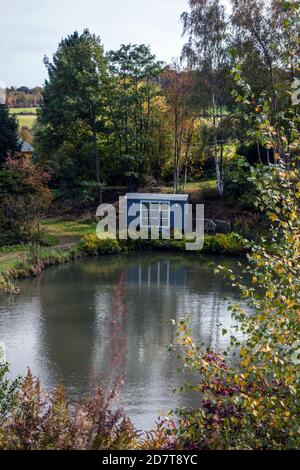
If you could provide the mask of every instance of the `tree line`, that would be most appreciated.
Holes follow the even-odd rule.
[[[10,87],[6,89],[6,103],[9,108],[29,108],[38,107],[41,105],[42,97],[42,87],[29,88],[25,86],[16,88],[14,87]]]
[[[234,63],[240,62],[243,75],[256,94],[268,93],[273,114],[273,125],[278,131],[282,124],[280,114],[291,98],[285,93],[285,85],[294,79],[295,71],[286,69],[284,60],[287,40],[282,21],[284,12],[283,3],[279,1],[266,2],[249,0],[232,1],[232,14],[228,15],[220,0],[190,0],[189,11],[182,13],[183,32],[186,41],[180,58],[168,66],[157,60],[146,45],[122,45],[118,50],[105,52],[100,38],[86,30],[81,34],[75,32],[61,42],[52,60],[44,59],[49,77],[45,83],[35,136],[36,153],[39,161],[46,165],[52,175],[52,185],[88,195],[88,188],[96,189],[100,201],[103,184],[119,183],[134,187],[142,184],[146,176],[157,180],[172,181],[176,193],[181,183],[185,186],[188,177],[207,162],[214,166],[220,197],[224,195],[224,159],[227,145],[248,146],[248,153],[254,161],[266,162],[272,160],[272,152],[262,146],[255,135],[249,135],[247,123],[236,119],[231,71]]]
[[[82,207],[102,201],[104,188],[108,186],[126,186],[129,190],[150,186],[157,189],[161,184],[173,185],[174,192],[185,189],[189,179],[199,179],[204,174],[216,177],[219,198],[241,199],[246,192],[252,200],[252,188],[247,179],[249,168],[243,164],[272,163],[276,154],[281,155],[288,164],[289,156],[284,150],[280,135],[289,137],[283,112],[291,103],[291,95],[287,92],[297,75],[297,66],[287,67],[287,53],[293,46],[284,24],[285,7],[283,1],[232,0],[232,11],[230,16],[220,0],[190,0],[188,10],[182,14],[183,34],[186,40],[180,57],[167,65],[158,60],[147,45],[123,44],[117,50],[105,51],[100,38],[89,31],[75,32],[61,41],[52,58],[44,60],[48,75],[43,88],[37,122],[33,130],[34,164],[38,165],[49,177],[49,184],[55,199],[59,201],[76,201]],[[253,92],[249,104],[257,115],[267,103],[272,119],[271,123],[278,138],[276,149],[258,138],[260,129],[250,112],[242,114],[238,108],[240,97],[236,96],[233,70],[239,63],[239,72]],[[0,117],[0,159],[1,165],[18,150],[16,142],[16,124],[4,105]],[[23,88],[18,90],[27,95],[30,90]],[[261,97],[256,102],[253,97]]]

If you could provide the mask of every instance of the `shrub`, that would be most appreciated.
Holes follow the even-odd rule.
[[[186,248],[186,239],[177,240],[173,239],[167,240],[157,239],[159,240],[145,239],[147,240],[141,239],[134,240],[130,238],[123,240],[107,239],[109,238],[100,239],[94,234],[88,234],[82,238],[79,244],[79,250],[84,254],[96,256],[103,254],[125,253],[135,251],[177,251],[184,252]],[[205,253],[214,253],[232,255],[240,255],[244,254],[246,250],[239,236],[233,233],[229,234],[219,234],[212,236],[206,235],[203,249],[198,252]]]
[[[205,236],[204,246],[202,251],[205,253],[214,253],[232,255],[239,255],[244,254],[246,250],[239,236],[233,233],[229,234],[217,234],[212,236],[208,235]]]
[[[33,377],[30,370],[19,388],[16,400],[10,408],[10,414],[6,415],[0,427],[0,450],[100,450],[129,449],[135,446],[137,438],[137,434],[131,422],[120,410],[113,407],[116,395],[116,385],[110,392],[99,386],[91,396],[72,406],[67,403],[63,388],[59,386],[49,395],[45,395],[42,390],[39,381]]]
[[[180,448],[215,449],[221,450],[240,449],[255,450],[294,449],[299,447],[298,421],[297,412],[299,406],[294,379],[297,367],[290,365],[280,374],[272,371],[272,366],[263,368],[260,359],[255,358],[256,354],[271,358],[273,353],[270,347],[260,345],[254,353],[247,352],[248,346],[241,346],[240,351],[242,360],[240,369],[232,367],[221,355],[212,351],[204,351],[193,342],[186,320],[181,320],[178,325],[177,341],[176,350],[179,345],[179,354],[184,365],[183,369],[187,375],[198,378],[196,382],[186,382],[179,391],[183,394],[197,393],[199,397],[199,406],[193,409],[181,408],[176,410],[175,419],[164,422],[165,433],[176,442]],[[283,379],[289,372],[294,382]],[[254,333],[252,338],[244,344],[249,345],[257,337]],[[278,363],[282,361],[278,356]]]
[[[233,230],[243,237],[249,240],[259,239],[262,235],[266,235],[268,227],[268,222],[263,214],[254,213],[246,212],[247,213],[242,213],[235,216],[233,222]]]
[[[29,160],[19,157],[14,158],[8,158],[0,172],[0,197],[1,201],[0,212],[0,244],[10,244],[29,239],[34,227],[47,210],[51,202],[52,198],[51,193],[48,187],[49,175]]]
[[[80,241],[79,244],[79,248],[84,254],[91,255],[97,255],[97,252],[99,240],[95,233],[91,234],[93,233],[85,235]]]
[[[250,167],[241,156],[237,158],[229,161],[224,168],[224,196],[225,198],[234,202],[236,208],[239,207],[243,209],[254,209],[254,203],[257,196],[257,192],[254,184],[249,181],[249,177],[251,173]]]
[[[117,240],[115,239],[103,238],[105,239],[99,239],[98,247],[97,250],[98,254],[116,254],[121,252],[121,249],[119,244]]]
[[[123,252],[142,251],[146,251],[151,250],[150,241],[141,239],[134,240],[130,238],[129,238],[125,240],[119,239],[119,244]]]
[[[102,254],[115,254],[121,252],[121,247],[116,239],[105,238],[99,239],[96,234],[92,233],[84,236],[81,240],[79,244],[79,250],[83,253],[88,255],[92,255],[96,256]]]
[[[20,379],[15,379],[17,380],[11,381],[5,377],[9,371],[8,363],[3,363],[1,344],[0,347],[0,425],[7,417],[15,405],[17,400],[17,390],[20,383]]]
[[[251,309],[251,314],[239,305],[231,306],[233,318],[237,323],[242,340],[231,335],[231,346],[239,355],[239,367],[234,367],[220,355],[209,351],[204,352],[192,340],[185,320],[179,323],[178,339],[185,370],[199,379],[197,384],[186,383],[181,390],[185,392],[195,392],[199,394],[199,407],[192,410],[181,409],[176,411],[179,424],[174,430],[167,428],[166,432],[177,437],[182,446],[193,444],[202,449],[295,449],[300,447],[299,428],[299,372],[300,252],[300,222],[299,218],[300,178],[297,166],[293,163],[288,172],[278,165],[253,171],[252,180],[261,193],[257,203],[258,207],[268,215],[272,228],[272,239],[249,243],[249,263],[241,279],[237,279],[233,272],[229,270],[230,276],[240,290],[243,298]],[[245,286],[245,277],[252,275],[252,287]]]

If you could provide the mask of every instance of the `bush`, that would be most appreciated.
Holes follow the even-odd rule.
[[[81,240],[79,244],[79,250],[84,254],[96,256],[102,254],[116,254],[121,252],[121,247],[116,239],[105,238],[99,239],[96,234],[92,233],[84,236]]]
[[[247,212],[242,213],[235,216],[232,224],[234,231],[243,237],[249,240],[256,240],[267,234],[267,230],[269,225],[266,216],[262,214]]]
[[[207,450],[266,450],[299,449],[299,420],[298,416],[299,404],[295,379],[298,375],[299,367],[290,363],[286,366],[289,360],[273,353],[269,344],[263,346],[259,341],[253,353],[247,347],[259,336],[255,333],[249,336],[249,340],[244,341],[240,349],[241,363],[239,368],[234,367],[219,354],[212,351],[202,351],[201,347],[193,342],[186,321],[182,320],[178,323],[177,343],[173,348],[179,347],[185,373],[192,377],[198,377],[198,382],[186,382],[180,389],[181,394],[188,396],[192,393],[199,393],[199,406],[194,409],[181,408],[176,410],[174,420],[169,420],[162,423],[169,438],[180,448]],[[276,361],[276,367],[283,372],[274,371],[273,365],[267,368],[258,355]],[[263,322],[255,320],[257,324]],[[287,363],[283,365],[284,358]]]
[[[137,434],[130,420],[124,415],[120,409],[115,409],[114,402],[116,395],[116,385],[110,392],[99,386],[91,396],[72,406],[67,403],[63,388],[59,386],[49,395],[44,395],[39,382],[29,371],[19,387],[15,402],[10,405],[10,413],[5,415],[0,427],[0,450],[112,450],[121,450],[134,448],[137,438]]]
[[[178,424],[174,428],[166,427],[166,432],[176,437],[183,446],[195,445],[199,449],[229,449],[279,450],[298,449],[300,445],[299,430],[299,366],[300,258],[300,226],[299,213],[300,183],[298,167],[295,163],[290,171],[283,171],[281,167],[260,168],[253,173],[253,182],[260,191],[260,197],[257,202],[259,208],[268,215],[272,228],[272,241],[262,238],[259,243],[249,242],[250,253],[248,257],[249,263],[241,277],[237,277],[231,270],[227,270],[251,313],[241,305],[230,305],[239,335],[230,337],[230,352],[239,353],[239,367],[235,366],[219,354],[203,350],[193,342],[187,324],[184,320],[179,322],[176,349],[179,345],[185,372],[197,378],[197,383],[187,382],[181,389],[182,393],[196,392],[199,396],[199,406],[192,410],[178,409],[176,415]],[[251,288],[245,283],[246,277],[252,275]],[[225,328],[222,334],[228,334]]]
[[[127,252],[130,251],[185,251],[185,239],[179,240],[173,240],[175,239],[165,240],[160,239],[158,240],[150,240],[152,239],[146,240],[141,239],[133,240],[129,238],[126,240],[120,240],[120,245],[123,251]]]
[[[19,157],[14,158],[8,158],[0,172],[0,197],[1,201],[0,212],[0,244],[10,244],[28,240],[40,218],[45,214],[51,202],[52,198],[51,193],[48,187],[49,175],[29,160]]]
[[[6,374],[10,371],[7,363],[2,362],[3,358],[2,357],[3,352],[0,344],[0,425],[7,417],[15,405],[17,398],[17,390],[20,383],[20,379],[16,379],[13,381],[11,381],[6,378]]]
[[[238,207],[244,210],[249,209],[253,210],[255,207],[255,202],[257,195],[256,189],[253,183],[248,180],[251,174],[250,167],[241,156],[237,158],[229,161],[224,168],[224,195],[225,199],[232,201],[237,209]]]
[[[130,238],[126,240],[118,240],[106,238],[104,239],[99,239],[96,234],[88,234],[82,238],[79,244],[79,249],[83,254],[95,256],[103,254],[113,254],[123,252],[123,253],[139,251],[169,251],[184,252],[186,248],[186,242],[185,238],[178,240],[171,239],[169,240],[162,240],[140,239],[134,240]],[[212,236],[206,235],[203,249],[198,252],[202,253],[211,253],[233,255],[241,255],[245,253],[245,248],[239,236],[233,233],[229,234],[219,234]]]
[[[242,242],[239,236],[233,233],[227,234],[217,234],[212,236],[208,235],[205,236],[204,246],[202,252],[207,253],[212,253],[232,255],[240,255],[245,253],[245,247]]]

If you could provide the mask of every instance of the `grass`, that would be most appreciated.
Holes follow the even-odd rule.
[[[70,242],[75,244],[77,242],[85,235],[89,233],[94,233],[96,229],[96,221],[92,220],[81,220],[54,218],[56,219],[48,219],[42,223],[42,227],[46,232],[48,234],[55,237],[59,240],[59,244],[66,243]]]
[[[214,189],[217,187],[217,183],[215,179],[210,179],[212,180],[207,180],[196,182],[191,182],[187,183],[186,190],[187,192],[200,191],[204,191],[208,189]],[[180,187],[180,189],[184,189],[182,188]]]
[[[46,266],[59,260],[59,255],[63,256],[62,261],[70,250],[74,249],[81,238],[90,233],[95,233],[96,225],[95,221],[72,220],[57,218],[55,219],[48,219],[41,224],[42,234],[47,238],[56,242],[52,247],[41,247],[41,260]],[[1,276],[3,281],[1,274],[12,273],[12,277],[22,277],[23,270],[18,265],[27,263],[29,248],[28,243],[8,246],[0,247],[0,290],[1,288]],[[27,267],[30,272],[29,267]]]
[[[29,108],[10,108],[9,111],[12,114],[18,115],[21,114],[25,114],[27,115],[32,114],[36,114],[37,108],[35,107]]]
[[[0,247],[0,257],[6,254],[13,253],[21,251],[26,251],[27,249],[27,245],[25,244],[16,244],[18,245],[13,245]]]
[[[18,121],[20,127],[27,127],[31,130],[37,118],[36,113],[37,108],[10,108],[9,111],[11,114],[15,115]]]
[[[32,129],[36,121],[36,116],[34,115],[18,115],[16,116],[20,127],[27,127],[30,129]]]
[[[198,191],[202,191],[203,192],[207,190],[217,189],[217,184],[216,179],[212,178],[214,179],[203,180],[194,182],[188,182],[186,186],[185,192],[190,193]],[[168,185],[163,188],[166,192],[170,192],[174,190],[172,185]],[[179,186],[179,192],[183,192],[183,186],[181,183]]]
[[[66,262],[77,257],[78,253],[76,246],[81,238],[89,233],[95,233],[96,222],[87,222],[75,220],[55,219],[49,219],[42,224],[42,236],[55,243],[55,245],[50,247],[40,247],[39,262],[37,266],[32,260],[31,253],[32,249],[29,244],[22,244],[0,247],[0,291],[3,289],[8,292],[14,293],[19,292],[13,281],[19,278],[34,276],[49,266]]]
[[[40,252],[39,261],[37,262],[31,257],[30,250],[22,254],[22,256],[15,254],[15,256],[5,261],[0,261],[0,291],[3,290],[10,293],[18,293],[19,289],[14,282],[16,279],[35,276],[42,272],[47,267],[67,262],[80,256],[80,254],[76,248],[63,249],[61,248],[41,248]]]

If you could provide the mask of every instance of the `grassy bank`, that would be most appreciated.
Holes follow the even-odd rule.
[[[96,221],[94,220],[75,218],[52,218],[54,219],[49,219],[43,222],[42,226],[42,230],[48,235],[57,239],[57,243],[61,246],[69,246],[76,245],[83,236],[90,233],[95,233],[96,227]]]
[[[63,262],[67,261],[75,256],[76,246],[80,240],[85,234],[94,232],[96,224],[92,223],[62,219],[50,219],[41,224],[41,235],[42,245],[47,245],[41,247],[38,254],[32,253],[32,246],[26,243],[15,245],[0,247],[0,290],[14,291],[14,281],[19,278],[36,275],[46,267]]]
[[[33,256],[31,252],[27,247],[27,251],[23,251],[23,256],[18,255],[15,253],[9,253],[13,256],[0,259],[0,291],[2,290],[13,293],[17,293],[18,289],[14,282],[19,278],[34,277],[41,273],[45,268],[70,261],[80,256],[80,254],[76,248],[63,249],[61,248],[43,248],[39,249],[39,253],[37,257],[35,253]]]

